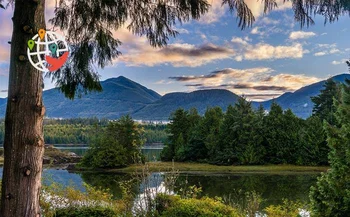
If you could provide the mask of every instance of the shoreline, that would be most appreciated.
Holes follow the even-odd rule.
[[[74,172],[90,172],[113,173],[125,173],[140,172],[146,168],[150,172],[170,172],[174,170],[179,173],[196,174],[200,173],[201,174],[285,174],[318,173],[325,172],[330,168],[327,166],[308,166],[286,165],[268,165],[236,166],[222,166],[212,165],[205,163],[192,163],[174,162],[174,164],[171,162],[148,162],[144,165],[131,165],[127,167],[123,168],[106,169],[92,168],[75,167],[75,165],[67,170]]]

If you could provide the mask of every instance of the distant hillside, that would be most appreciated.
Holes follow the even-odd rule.
[[[113,78],[100,82],[103,88],[103,92],[84,95],[80,99],[70,100],[65,98],[63,94],[56,89],[48,90],[44,92],[44,102],[47,111],[45,116],[53,118],[97,117],[114,119],[126,114],[131,114],[134,119],[151,120],[168,120],[171,113],[180,107],[186,109],[196,107],[200,114],[204,114],[205,110],[209,107],[219,106],[225,111],[227,106],[236,102],[238,96],[227,90],[220,90],[216,89],[195,91],[190,93],[183,93],[179,92],[166,94],[162,97],[154,91],[124,77],[121,76],[117,78]],[[256,107],[262,103],[266,109],[269,109],[271,104],[274,100],[283,107],[283,109],[291,108],[296,115],[303,118],[307,118],[311,115],[313,106],[310,97],[318,95],[325,81],[321,81],[302,88],[292,93],[286,93],[275,99],[262,102],[253,102],[253,106]],[[4,117],[6,106],[6,99],[0,98],[0,117]],[[350,79],[350,74],[341,74],[332,78],[338,82],[343,82],[346,78]]]
[[[7,98],[0,98],[0,118],[4,117],[5,115],[6,108],[6,104]]]
[[[267,109],[271,108],[270,107],[272,102],[275,101],[280,105],[281,105],[284,110],[289,108],[298,116],[302,118],[307,118],[312,114],[313,104],[310,97],[318,95],[323,87],[325,81],[321,81],[316,83],[306,86],[298,90],[293,93],[286,93],[275,99],[262,102],[263,106]],[[334,81],[344,83],[345,79],[350,79],[350,74],[343,74],[332,77]],[[255,102],[254,104],[256,108],[260,103]]]
[[[141,110],[137,111],[132,114],[133,118],[137,119],[148,120],[167,120],[170,114],[178,108],[190,109],[191,108],[197,108],[200,114],[204,114],[205,110],[209,107],[219,106],[224,110],[226,110],[227,106],[236,102],[238,96],[231,92],[226,90],[212,89],[214,90],[204,90],[196,91],[189,93],[171,93],[164,95],[161,99],[157,101],[147,105],[143,108]]]
[[[120,77],[111,79],[101,82],[103,89],[103,91],[99,93],[93,93],[85,95],[78,99],[72,100],[67,99],[56,89],[49,90],[44,92],[44,101],[46,108],[46,116],[51,117],[71,118],[74,117],[92,117],[117,118],[123,115],[128,114],[143,107],[147,104],[158,100],[161,96],[152,90],[150,90],[143,86],[124,77],[120,76]]]
[[[6,98],[0,98],[0,106],[6,103]]]
[[[145,106],[146,104],[151,103],[157,100],[161,97],[158,93],[143,86],[122,76],[117,78],[113,78],[100,82],[103,88],[103,92],[96,92],[88,94],[76,99],[72,100],[67,99],[58,89],[52,89],[44,91],[43,98],[44,104],[46,108],[46,116],[53,118],[63,118],[86,117],[90,117],[109,118],[114,119],[126,114],[128,114]],[[0,113],[3,117],[5,109],[3,109],[0,105]]]

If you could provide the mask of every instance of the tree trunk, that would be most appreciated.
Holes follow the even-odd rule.
[[[14,4],[13,31],[11,46],[11,52],[8,95],[6,117],[5,121],[4,164],[2,184],[1,207],[0,217],[40,217],[39,195],[41,187],[42,159],[44,150],[43,129],[43,118],[45,111],[42,100],[42,90],[43,80],[42,73],[34,68],[28,60],[19,60],[20,55],[27,56],[27,43],[41,28],[45,29],[45,18],[44,14],[45,0],[16,0]],[[31,26],[33,30],[29,33],[23,30],[26,25]]]

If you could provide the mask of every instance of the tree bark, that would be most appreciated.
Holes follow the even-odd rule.
[[[16,0],[14,4],[13,28],[13,32],[11,44],[11,50],[7,107],[5,122],[4,158],[4,164],[2,184],[1,207],[0,217],[37,217],[41,216],[39,202],[39,198],[41,186],[42,160],[44,150],[43,127],[43,119],[45,111],[42,100],[42,90],[43,80],[42,73],[34,68],[28,60],[19,60],[20,55],[27,56],[27,43],[41,28],[45,29],[45,0]],[[32,26],[32,31],[25,32],[23,27],[27,25]]]

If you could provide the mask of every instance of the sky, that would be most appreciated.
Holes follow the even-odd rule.
[[[168,46],[161,48],[152,48],[146,38],[133,35],[124,27],[112,33],[123,43],[119,48],[123,55],[114,60],[112,64],[104,68],[98,70],[102,81],[112,77],[124,76],[147,87],[163,95],[170,92],[188,92],[206,89],[226,89],[240,95],[244,95],[250,100],[260,101],[275,98],[286,92],[292,92],[302,87],[328,78],[337,74],[348,73],[348,69],[345,61],[350,58],[350,43],[349,38],[350,28],[348,16],[341,17],[337,22],[324,25],[324,18],[318,15],[314,19],[316,24],[307,28],[300,28],[300,24],[294,21],[290,3],[282,3],[284,0],[278,0],[278,8],[268,14],[263,15],[263,4],[254,0],[245,0],[255,16],[256,20],[252,27],[242,30],[238,27],[236,17],[230,13],[227,7],[221,5],[222,0],[207,0],[212,5],[209,12],[199,20],[187,22],[175,27],[180,34],[175,38],[170,39]],[[10,42],[12,31],[12,25],[11,18],[13,11],[11,7],[6,10],[0,10],[0,97],[7,97],[9,58]],[[55,0],[46,0],[46,20],[50,19],[53,15]],[[45,89],[53,88],[55,84],[46,78],[45,83]]]

